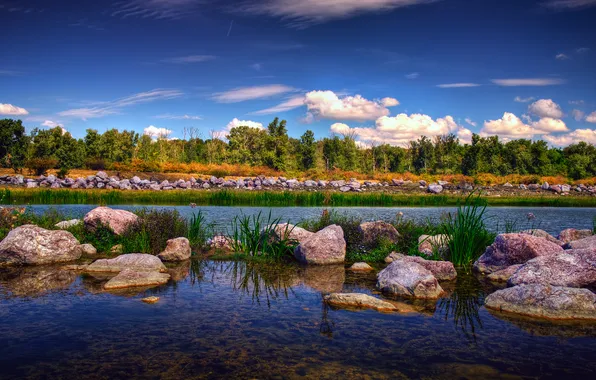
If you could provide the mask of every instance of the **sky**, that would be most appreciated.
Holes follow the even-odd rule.
[[[203,138],[221,137],[234,126],[265,127],[276,116],[287,121],[288,135],[298,137],[310,128],[319,139],[334,134],[354,136],[362,145],[389,144],[405,146],[414,138],[454,133],[466,143],[474,132],[484,136],[497,135],[506,141],[518,138],[544,139],[554,146],[564,146],[583,140],[596,145],[596,0],[89,0],[0,0],[0,118],[20,118],[28,129],[62,126],[76,137],[83,137],[87,128],[103,131],[114,128],[173,138],[189,137],[183,132],[192,128]]]

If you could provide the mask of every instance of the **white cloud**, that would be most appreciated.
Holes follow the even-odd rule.
[[[173,131],[165,128],[159,128],[152,125],[144,129],[143,134],[149,136],[154,139],[163,138],[168,138],[168,137],[172,132]]]
[[[452,83],[448,84],[441,84],[437,85],[437,87],[442,88],[464,88],[477,87],[481,86],[480,84],[472,83]]]
[[[575,110],[572,110],[571,114],[577,122],[583,120],[584,116],[585,116],[585,112],[582,111],[577,109],[573,109]]]
[[[42,126],[50,128],[53,128],[60,125],[59,123],[50,120],[46,120],[40,125]]]
[[[564,135],[556,136],[547,135],[543,136],[543,139],[549,142],[553,145],[560,146],[566,146],[572,144],[581,142],[585,142],[596,145],[596,130],[590,129],[578,129],[574,131]]]
[[[464,142],[468,142],[472,135],[471,131],[457,124],[451,116],[434,120],[430,116],[421,114],[400,114],[393,117],[383,116],[376,120],[376,127],[359,127],[351,128],[347,125],[342,123],[336,123],[331,126],[331,131],[340,134],[352,134],[360,141],[364,143],[373,143],[397,145],[406,145],[411,141],[416,139],[423,135],[431,137],[455,133]]]
[[[412,72],[414,73],[407,74],[404,76],[408,79],[416,79],[421,75],[417,72]]]
[[[213,94],[213,99],[218,102],[223,103],[233,103],[251,100],[266,98],[286,93],[295,91],[294,87],[278,84],[272,84],[274,85],[269,85],[246,87],[237,88],[227,91]]]
[[[535,99],[534,97],[522,98],[519,96],[518,96],[513,100],[516,102],[523,103],[527,103],[533,101]]]
[[[576,51],[578,54],[582,54],[587,52],[590,51],[590,48],[583,47],[581,48],[576,49]]]
[[[233,128],[242,126],[246,126],[252,128],[262,129],[264,128],[262,123],[257,122],[248,120],[240,120],[237,118],[235,118],[227,124],[226,129],[228,131],[229,131]]]
[[[350,120],[359,121],[374,120],[380,117],[389,115],[389,107],[400,104],[395,98],[385,98],[381,100],[369,100],[364,98],[360,95],[340,97],[332,91],[312,91],[306,94],[304,102],[307,107],[307,120],[311,120],[316,118],[342,120]]]
[[[531,138],[536,135],[540,134],[556,132],[565,132],[569,129],[562,120],[546,117],[542,118],[535,122],[531,122],[527,116],[526,118],[528,125],[513,113],[504,112],[502,119],[485,121],[484,127],[481,131],[481,135],[497,135],[506,139]]]
[[[264,115],[280,113],[288,111],[299,107],[304,106],[305,98],[303,94],[299,96],[293,97],[273,107],[249,113],[255,115]]]
[[[500,86],[512,87],[519,86],[542,86],[559,85],[565,83],[565,81],[561,79],[553,78],[520,78],[516,79],[493,79],[492,82]]]
[[[188,114],[183,115],[163,114],[162,115],[158,115],[153,117],[160,119],[179,120],[200,120],[204,119],[200,116],[192,115],[186,115]]]
[[[110,15],[125,18],[129,18],[133,17],[147,19],[168,19],[173,20],[182,18],[197,11],[199,6],[204,4],[204,0],[126,0],[115,3],[115,9]]]
[[[596,0],[548,0],[544,2],[544,6],[558,10],[571,10],[596,6]]]
[[[477,125],[477,123],[473,121],[469,118],[465,118],[465,122],[470,125],[476,127]]]
[[[21,116],[26,115],[30,114],[29,113],[26,109],[16,106],[9,104],[0,103],[0,115]]]
[[[216,59],[218,57],[211,55],[190,55],[188,56],[184,56],[165,59],[161,61],[165,63],[184,64],[197,63],[209,61]]]
[[[558,119],[562,118],[564,114],[560,106],[551,99],[541,99],[531,104],[528,108],[528,111],[537,116],[542,118],[547,117]]]
[[[568,60],[569,58],[566,54],[560,53],[558,54],[557,54],[555,58],[558,60]]]
[[[153,90],[139,93],[126,97],[107,102],[100,102],[98,106],[94,107],[80,108],[67,110],[58,113],[59,116],[81,118],[79,119],[86,120],[92,118],[98,118],[118,113],[122,108],[139,104],[151,102],[159,100],[167,100],[180,97],[185,94],[178,90],[166,89],[155,89]]]
[[[260,71],[262,68],[262,64],[260,63],[255,63],[250,66],[253,70]]]
[[[596,123],[596,111],[594,112],[593,112],[586,117],[586,121],[590,123]]]
[[[535,122],[532,122],[531,126],[535,129],[536,133],[547,133],[560,132],[564,132],[568,131],[566,124],[561,120],[548,117],[544,117]]]
[[[570,103],[568,104],[577,105],[582,105],[584,104],[584,100],[573,100],[568,102]]]
[[[397,8],[409,6],[417,4],[430,3],[438,0],[302,0],[298,1],[294,0],[254,0],[246,6],[240,7],[240,11],[260,15],[264,14],[269,16],[278,17],[288,21],[290,26],[297,27],[305,27],[310,25],[324,22],[329,20],[347,18],[363,13],[389,11]]]

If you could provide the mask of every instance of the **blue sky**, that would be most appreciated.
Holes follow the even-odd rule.
[[[472,132],[505,138],[542,138],[560,147],[576,141],[596,141],[596,0],[218,0],[158,0],[70,1],[0,0],[0,28],[3,38],[0,66],[0,117],[22,118],[28,128],[62,125],[76,137],[83,137],[87,127],[103,131],[109,128],[130,129],[140,132],[171,131],[170,137],[183,137],[183,127],[195,127],[206,139],[212,130],[223,134],[233,125],[265,126],[275,115],[288,121],[289,135],[297,137],[310,128],[319,138],[334,133],[351,133],[364,144],[388,143],[402,145],[423,134],[431,136],[452,132],[466,142]]]

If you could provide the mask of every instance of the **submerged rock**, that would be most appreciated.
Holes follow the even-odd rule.
[[[365,262],[356,262],[358,263],[354,263],[349,269],[353,271],[371,271],[375,269]]]
[[[160,298],[161,297],[151,296],[150,297],[146,297],[141,299],[141,301],[145,303],[152,304],[159,302]]]
[[[454,280],[457,276],[457,272],[452,262],[446,261],[425,260],[424,258],[417,256],[409,256],[394,252],[389,255],[393,262],[399,260],[403,260],[416,263],[422,266],[426,269],[430,271],[437,280],[441,281],[445,281]]]
[[[112,209],[108,207],[97,207],[85,215],[84,220],[86,227],[92,230],[96,228],[99,223],[109,226],[115,234],[122,235],[129,226],[137,222],[138,216],[131,212],[123,210]]]
[[[521,267],[524,265],[522,264],[516,264],[500,270],[493,272],[486,277],[491,281],[498,282],[507,282],[512,275]]]
[[[560,232],[559,236],[559,240],[565,243],[570,243],[570,242],[587,238],[593,235],[593,231],[588,229],[578,230],[573,228],[569,228]]]
[[[381,291],[395,295],[418,298],[429,299],[436,299],[444,292],[436,279],[431,272],[419,264],[414,262],[402,260],[397,260],[388,265],[385,269],[378,274],[377,279],[377,286]]]
[[[181,261],[188,260],[191,256],[191,249],[190,244],[188,239],[183,237],[167,240],[167,245],[164,251],[157,256],[163,261]]]
[[[343,231],[341,227],[336,225],[331,225],[314,234],[296,247],[294,254],[297,259],[303,263],[321,265],[343,263],[345,259],[346,249],[346,244]]]
[[[8,234],[0,243],[0,265],[35,265],[66,262],[73,261],[79,259],[82,253],[80,244],[76,238],[69,232],[61,230],[57,231],[47,230],[34,225],[23,225],[12,230]]]
[[[526,284],[542,283],[556,286],[575,287],[596,287],[596,249],[579,249],[577,250],[567,250],[555,255],[538,257],[527,262],[516,271],[511,277],[507,283],[511,286]]]
[[[119,272],[126,269],[129,269],[137,271],[150,271],[165,272],[166,268],[159,258],[154,255],[133,253],[134,254],[125,254],[112,259],[98,259],[87,267],[87,271],[92,272]]]
[[[522,233],[499,234],[492,245],[488,247],[484,253],[474,264],[474,269],[482,273],[488,274],[516,264],[522,264],[536,257],[552,255],[562,251],[564,249],[557,244],[542,238]]]
[[[567,249],[596,249],[596,235],[594,235],[589,237],[578,240],[572,241],[566,244],[565,247]]]
[[[362,235],[362,244],[369,246],[377,244],[379,240],[383,239],[387,240],[392,243],[397,243],[399,238],[399,234],[395,227],[389,223],[382,221],[376,221],[372,222],[367,222],[360,224],[359,231]]]
[[[324,297],[325,302],[332,306],[342,308],[372,309],[383,312],[397,311],[397,307],[390,303],[368,295],[359,293],[333,293]]]
[[[125,269],[116,276],[111,279],[104,285],[104,289],[108,290],[115,289],[121,289],[131,287],[140,287],[155,286],[165,284],[170,279],[170,275],[166,273],[152,272],[148,272],[142,271],[138,272],[132,269]]]
[[[538,318],[571,320],[569,319],[596,320],[596,294],[586,289],[553,286],[542,284],[521,285],[496,291],[485,298],[485,308]]]

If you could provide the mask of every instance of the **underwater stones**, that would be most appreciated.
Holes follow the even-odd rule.
[[[566,249],[596,249],[596,235],[594,235],[578,240],[572,241],[568,243],[564,246]]]
[[[146,297],[141,299],[142,302],[149,304],[154,304],[158,302],[159,302],[160,298],[161,297],[151,296],[150,297]]]
[[[364,262],[356,262],[358,263],[354,263],[349,269],[352,271],[371,271],[375,269],[368,264]]]
[[[436,279],[440,281],[448,281],[453,280],[457,277],[457,273],[453,263],[447,261],[443,261],[427,260],[421,257],[417,256],[409,256],[394,252],[389,255],[392,261],[403,260],[416,263],[420,265],[431,272]]]
[[[166,268],[159,258],[154,255],[134,253],[132,254],[125,254],[112,259],[98,259],[87,267],[87,272],[119,272],[126,269],[129,269],[137,271],[150,271],[165,272]]]
[[[166,273],[141,271],[139,272],[133,269],[126,269],[119,272],[119,274],[112,278],[104,285],[104,289],[108,290],[128,288],[129,287],[140,287],[155,286],[165,284],[170,279],[170,275]]]
[[[497,271],[493,272],[487,276],[487,279],[494,282],[507,282],[509,279],[523,264],[516,264]]]
[[[367,222],[360,224],[359,231],[362,235],[362,243],[368,246],[376,244],[381,239],[387,240],[392,243],[397,243],[399,238],[399,234],[395,227],[389,223],[382,221],[375,221],[373,222]]]
[[[485,298],[485,307],[494,310],[538,318],[568,320],[578,319],[583,320],[596,320],[596,294],[586,289],[553,286],[544,284],[527,284],[496,291]]]
[[[280,240],[287,239],[297,241],[299,244],[311,237],[314,233],[303,228],[287,223],[277,224],[271,231],[275,239]]]
[[[434,236],[428,235],[421,235],[418,240],[419,245],[418,247],[418,251],[428,256],[432,256],[434,251],[437,251],[442,254],[448,250],[449,236],[445,234],[439,234]]]
[[[396,260],[390,264],[382,271],[377,275],[377,288],[386,293],[401,296],[426,299],[436,299],[444,292],[436,279],[431,272],[419,264],[414,262],[402,260]]]
[[[555,286],[576,287],[596,287],[596,249],[578,249],[576,250],[567,250],[554,255],[538,257],[528,261],[515,272],[508,281],[508,285],[512,286],[524,284],[543,283]]]
[[[346,244],[343,231],[341,227],[336,225],[331,225],[315,233],[296,247],[294,254],[299,261],[306,264],[311,264],[322,265],[343,263],[345,259],[346,249]]]
[[[574,228],[569,228],[560,232],[559,236],[559,240],[565,243],[570,243],[570,242],[587,238],[593,235],[593,231],[588,229],[579,230]]]
[[[72,261],[81,257],[81,250],[79,242],[70,232],[61,230],[54,231],[44,229],[34,225],[23,225],[12,230],[8,234],[0,243],[0,265],[35,265],[66,262]]]
[[[115,234],[122,235],[130,225],[134,224],[138,220],[138,216],[131,212],[124,210],[112,209],[108,207],[97,207],[85,215],[84,220],[86,227],[92,230],[96,228],[99,223],[109,226]]]
[[[324,297],[325,302],[332,306],[340,308],[370,309],[385,312],[397,311],[397,307],[390,303],[366,294],[356,293],[333,293]]]
[[[522,264],[536,257],[552,255],[562,251],[561,246],[546,239],[522,233],[510,233],[498,235],[492,245],[488,247],[484,253],[474,264],[474,268],[477,272],[488,274],[516,264]]]
[[[191,249],[190,244],[188,239],[183,237],[167,240],[167,245],[164,251],[163,251],[157,256],[163,261],[183,261],[189,259],[191,256]]]
[[[71,219],[71,220],[59,222],[60,223],[55,224],[55,228],[56,227],[60,229],[67,229],[71,227],[75,226],[83,222],[79,219]]]

